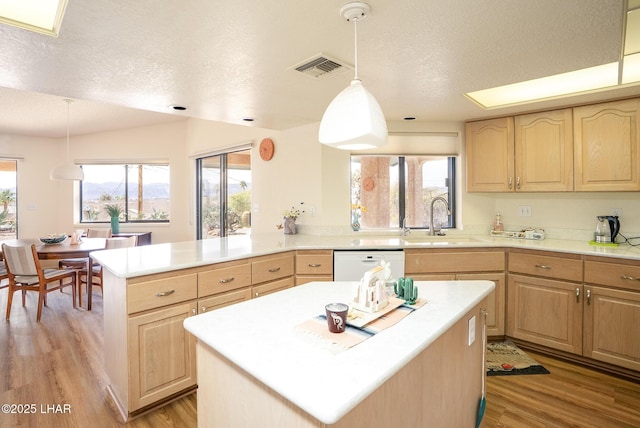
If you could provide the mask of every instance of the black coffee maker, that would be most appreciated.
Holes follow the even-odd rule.
[[[595,242],[608,243],[615,243],[615,239],[620,229],[620,224],[618,216],[597,216],[598,222],[594,236]]]

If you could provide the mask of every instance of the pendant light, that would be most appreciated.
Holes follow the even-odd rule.
[[[371,93],[365,89],[358,75],[357,46],[357,22],[365,19],[371,11],[370,5],[363,2],[351,2],[346,4],[341,8],[340,13],[346,20],[354,22],[355,44],[355,75],[349,87],[340,92],[328,106],[321,120],[319,131],[319,139],[320,143],[344,150],[361,150],[383,146],[387,144],[388,131],[384,115],[378,103]]]
[[[75,164],[70,160],[69,155],[69,107],[73,100],[69,99],[63,99],[67,104],[67,125],[66,148],[66,161],[52,169],[50,173],[50,179],[55,180],[84,180],[84,173],[81,167]]]

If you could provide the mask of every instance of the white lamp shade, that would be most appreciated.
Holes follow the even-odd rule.
[[[84,180],[84,173],[82,168],[72,162],[68,161],[61,164],[52,169],[50,173],[50,179],[55,180]]]
[[[337,148],[347,150],[363,150],[383,146],[387,144],[388,131],[383,112],[376,100],[370,92],[366,90],[359,79],[354,79],[349,86],[339,93],[329,105],[326,110],[321,121],[319,131],[319,142]]]

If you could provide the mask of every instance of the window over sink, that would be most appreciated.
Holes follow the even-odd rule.
[[[455,227],[455,157],[432,155],[351,155],[351,186],[352,222],[357,218],[361,228],[367,230],[398,228],[403,226],[403,221],[406,217],[405,227],[419,229],[425,229],[429,227],[432,200],[436,197],[442,197],[449,202],[449,214],[444,203],[434,203],[434,229]]]

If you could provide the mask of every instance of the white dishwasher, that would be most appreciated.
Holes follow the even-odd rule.
[[[393,280],[404,277],[404,251],[400,250],[364,250],[350,251],[334,250],[334,281],[358,281],[362,278],[364,273],[374,267],[380,265],[380,261],[383,260],[390,264]]]

